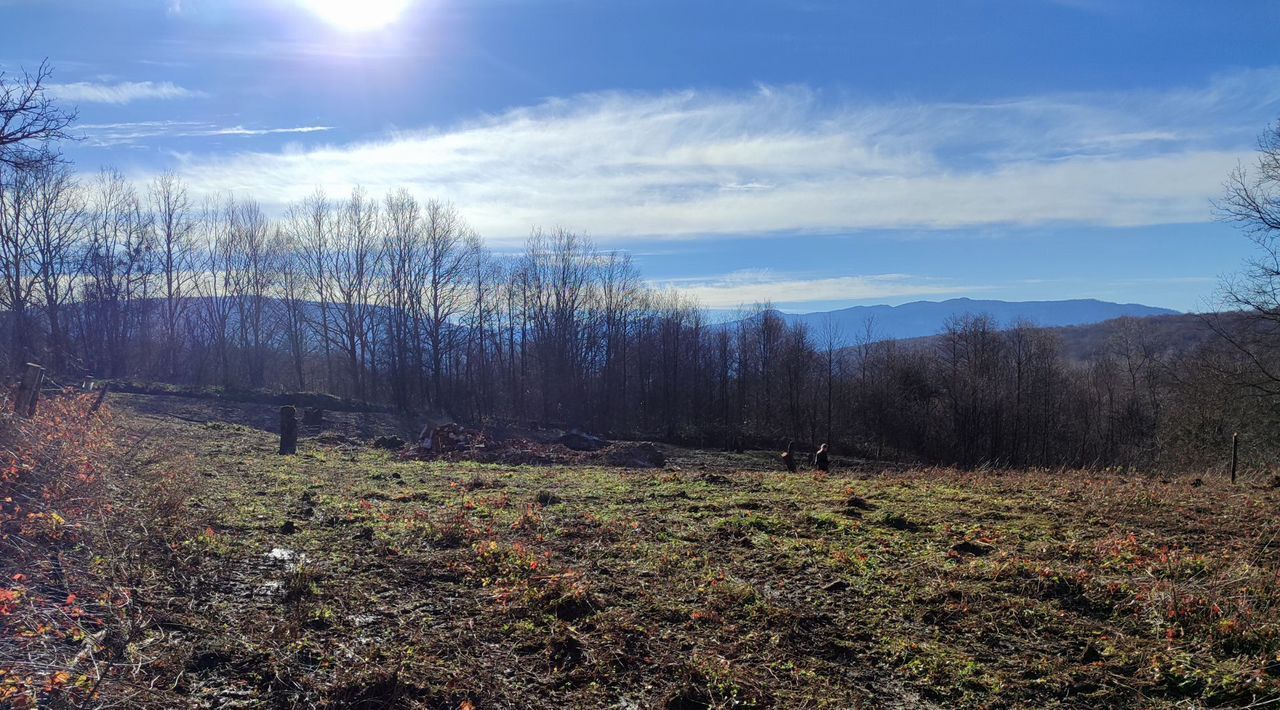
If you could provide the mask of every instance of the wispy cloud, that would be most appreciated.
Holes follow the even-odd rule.
[[[325,126],[307,126],[258,129],[246,128],[242,126],[230,127],[210,130],[206,135],[253,136],[298,133],[309,133],[330,131],[333,127]]]
[[[876,229],[945,229],[1054,223],[1126,226],[1200,222],[1210,219],[1209,199],[1218,194],[1223,176],[1253,149],[1253,137],[1280,108],[1280,69],[1229,74],[1198,88],[1163,91],[1032,96],[978,103],[868,102],[835,97],[801,87],[767,87],[741,94],[688,91],[657,94],[606,93],[551,100],[451,127],[397,133],[358,143],[217,156],[186,155],[180,167],[204,190],[246,189],[273,207],[304,197],[318,185],[339,194],[357,183],[376,191],[399,186],[454,200],[482,232],[498,242],[522,240],[531,225],[560,224],[590,232],[603,241],[642,235],[681,238],[713,234],[761,234],[793,231],[834,232]]]
[[[158,82],[145,81],[109,83],[79,82],[47,85],[50,94],[61,100],[76,103],[92,103],[125,104],[137,101],[152,100],[167,100],[204,97],[206,93],[190,90],[169,82]]]
[[[734,308],[748,304],[768,302],[780,307],[799,306],[810,303],[842,301],[877,300],[966,294],[985,290],[989,287],[956,284],[937,279],[905,274],[881,274],[814,278],[806,275],[781,273],[763,269],[740,270],[719,276],[680,279],[652,282],[659,288],[671,287],[697,299],[701,305],[714,309]]]
[[[211,137],[247,137],[286,134],[298,134],[317,133],[332,130],[331,126],[307,126],[260,128],[248,128],[239,125],[225,127],[210,123],[193,121],[143,121],[100,124],[86,124],[77,126],[81,136],[90,146],[101,147],[129,144],[155,138]]]

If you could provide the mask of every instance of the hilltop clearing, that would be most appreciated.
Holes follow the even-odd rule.
[[[669,448],[667,468],[529,467],[410,460],[349,441],[303,440],[299,456],[278,457],[273,435],[241,425],[167,417],[156,398],[126,394],[114,399],[116,418],[154,465],[174,469],[182,514],[147,530],[164,549],[140,557],[133,623],[116,661],[133,669],[133,686],[103,688],[154,705],[389,707],[839,707],[1172,705],[1181,702],[1242,705],[1280,695],[1280,555],[1275,514],[1280,492],[1256,476],[1237,485],[1120,473],[893,470],[866,464],[826,474],[777,472],[772,452],[737,455]]]

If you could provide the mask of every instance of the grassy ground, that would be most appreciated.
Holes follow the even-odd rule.
[[[252,707],[298,705],[444,707],[815,707],[1240,705],[1280,696],[1279,492],[1269,486],[1172,481],[1122,474],[849,469],[826,475],[775,473],[770,457],[673,450],[668,469],[527,468],[403,461],[385,450],[304,440],[297,457],[276,457],[273,435],[247,426],[169,417],[143,396],[121,396],[116,414],[159,464],[172,467],[182,497],[167,562],[133,600],[142,618],[127,651],[142,672],[158,677],[154,701]]]

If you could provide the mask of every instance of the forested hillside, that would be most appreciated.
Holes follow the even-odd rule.
[[[34,359],[60,376],[155,380],[187,386],[320,392],[466,420],[511,419],[720,446],[739,440],[778,447],[790,439],[814,446],[823,441],[859,455],[964,464],[1071,466],[1218,461],[1223,433],[1268,426],[1247,401],[1204,409],[1201,398],[1221,396],[1245,375],[1246,360],[1188,319],[1121,320],[1089,331],[1045,330],[1025,323],[1005,330],[981,312],[954,319],[924,347],[852,334],[857,346],[785,319],[764,304],[730,327],[712,325],[695,302],[648,286],[626,253],[601,250],[588,238],[567,230],[535,230],[519,256],[494,255],[453,205],[396,191],[377,198],[359,189],[339,201],[316,192],[274,220],[248,197],[193,204],[183,180],[169,174],[141,190],[112,171],[82,182],[57,165],[13,174],[0,183],[8,368]],[[1175,342],[1172,332],[1204,334]]]

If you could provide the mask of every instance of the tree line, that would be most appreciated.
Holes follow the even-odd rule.
[[[718,322],[685,295],[647,284],[627,253],[599,248],[586,236],[567,229],[534,229],[520,253],[494,253],[455,205],[399,189],[377,196],[358,188],[341,196],[317,191],[271,216],[251,197],[229,195],[196,201],[180,176],[167,173],[142,186],[109,169],[84,179],[53,152],[71,118],[41,99],[38,76],[25,76],[28,109],[46,112],[46,133],[1,144],[0,191],[0,303],[7,333],[0,356],[7,373],[35,360],[64,375],[141,379],[223,388],[316,391],[469,421],[514,420],[717,446],[831,443],[838,453],[968,465],[1087,466],[1147,463],[1175,456],[1200,463],[1215,433],[1271,410],[1275,395],[1220,403],[1207,415],[1194,403],[1241,390],[1270,352],[1230,347],[1227,327],[1222,341],[1194,353],[1171,350],[1154,341],[1140,321],[1131,321],[1085,363],[1070,359],[1053,333],[1024,323],[1005,328],[979,313],[956,320],[925,345],[877,339],[872,322],[861,333],[811,332],[761,303]]]
[[[726,322],[715,322],[685,295],[647,285],[627,253],[599,249],[585,236],[563,229],[534,231],[520,254],[493,254],[454,205],[396,190],[376,198],[359,188],[338,200],[317,191],[271,219],[254,200],[229,195],[195,204],[180,177],[166,173],[141,188],[112,170],[82,182],[63,164],[41,168],[3,172],[0,182],[0,258],[9,335],[4,354],[10,372],[30,359],[48,364],[55,372],[242,389],[314,390],[472,421],[500,418],[707,444],[828,441],[869,456],[911,457],[965,464],[1090,465],[1139,460],[1154,443],[1163,403],[1173,388],[1169,365],[1134,320],[1090,363],[1069,362],[1053,333],[1024,323],[1005,329],[981,314],[957,320],[927,346],[877,339],[873,324],[860,334],[814,333],[761,304]]]

